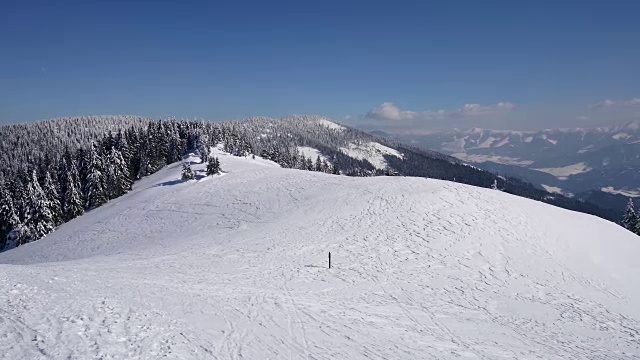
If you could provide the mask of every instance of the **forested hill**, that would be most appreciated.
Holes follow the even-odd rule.
[[[133,127],[138,129],[147,126],[151,119],[143,117],[122,115],[120,116],[89,116],[60,118],[28,123],[12,124],[0,126],[0,172],[5,175],[10,171],[14,171],[38,163],[46,161],[47,157],[59,157],[66,147],[72,150],[82,147],[90,146],[92,142],[102,139],[109,131],[116,132]]]
[[[217,123],[203,121],[155,120],[132,116],[106,116],[57,119],[27,124],[0,126],[2,165],[0,183],[0,248],[14,247],[38,239],[52,231],[55,227],[129,191],[133,182],[181,159],[189,151],[196,151],[206,160],[210,147],[223,143],[225,152],[238,156],[260,155],[285,167],[355,176],[398,175],[438,178],[495,189],[610,219],[613,215],[595,205],[544,192],[518,180],[501,177],[465,164],[453,158],[434,152],[421,150],[376,137],[317,116],[291,116],[280,119],[258,118]]]

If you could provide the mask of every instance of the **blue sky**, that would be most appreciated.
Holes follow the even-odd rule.
[[[277,117],[297,112],[326,115],[347,123],[406,131],[436,128],[476,126],[520,129],[563,126],[593,126],[640,120],[640,68],[639,23],[640,3],[632,1],[432,1],[388,2],[326,1],[15,1],[0,2],[0,123],[19,122],[62,116],[98,114],[137,114],[155,117],[170,116],[223,120],[257,115]]]

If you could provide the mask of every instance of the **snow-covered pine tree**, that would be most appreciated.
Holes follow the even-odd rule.
[[[49,207],[51,214],[54,227],[59,225],[63,223],[63,215],[61,206],[58,186],[54,182],[52,177],[49,171],[46,171],[44,181],[43,188]]]
[[[195,175],[192,169],[191,168],[190,164],[186,163],[184,163],[182,169],[182,180],[184,180],[186,181],[195,179]]]
[[[155,126],[155,137],[153,145],[156,150],[154,160],[154,172],[159,170],[169,163],[168,161],[168,147],[169,139],[166,126],[165,127],[166,121],[158,121],[150,124],[148,127]]]
[[[494,181],[492,185],[491,184],[491,189],[495,190],[499,190],[498,189],[497,179],[494,179]]]
[[[67,161],[67,157],[63,155],[63,156],[58,164],[57,170],[57,174],[58,192],[59,198],[58,198],[61,208],[62,219],[64,220],[65,208],[64,210],[65,199],[65,195],[67,191],[66,187],[67,183],[67,179],[69,171],[69,166]],[[68,154],[70,159],[70,152],[69,154]]]
[[[638,214],[636,213],[634,204],[632,199],[630,197],[623,216],[622,222],[621,223],[623,227],[632,232],[637,233],[638,229],[638,222],[639,224]]]
[[[0,182],[0,251],[4,248],[7,236],[11,231],[15,229],[21,224],[15,208],[12,197],[5,184]]]
[[[207,176],[220,173],[220,165],[219,161],[217,157],[209,157],[207,166],[206,171]]]
[[[133,179],[132,174],[133,170],[131,165],[132,161],[132,157],[131,150],[126,134],[119,132],[116,137],[116,143],[115,147],[121,154],[125,164],[127,172],[127,179]]]
[[[107,160],[108,173],[107,176],[107,194],[110,199],[116,198],[128,192],[131,188],[131,181],[129,178],[129,173],[127,165],[124,160],[122,155],[118,149],[114,147],[109,153]]]
[[[319,155],[318,155],[315,162],[314,167],[314,171],[319,172],[323,171],[322,170],[322,161]]]
[[[84,210],[82,198],[82,194],[80,190],[80,183],[77,169],[75,164],[71,164],[67,178],[66,191],[64,198],[64,203],[63,207],[65,211],[63,216],[66,222],[83,214]]]
[[[200,156],[202,164],[208,161],[209,152],[208,151],[207,139],[205,135],[201,134],[198,134],[195,141],[195,146]]]
[[[167,163],[172,163],[176,162],[180,160],[183,153],[182,147],[181,145],[181,141],[177,132],[173,131],[170,136],[168,141],[167,158]]]
[[[83,203],[86,202],[86,182],[88,177],[89,169],[88,171],[89,157],[89,151],[83,148],[78,148],[75,154],[75,161],[76,167],[78,174],[78,178],[80,186],[79,188],[81,192],[82,196]]]
[[[87,174],[85,193],[86,198],[85,207],[87,209],[93,209],[105,203],[108,199],[105,185],[106,179],[103,160],[99,151],[98,147],[94,144],[88,155]]]
[[[323,159],[322,162],[322,166],[321,164],[322,171],[326,173],[330,173],[331,172],[331,168],[326,159]]]
[[[135,179],[139,179],[152,173],[153,168],[151,158],[153,156],[153,152],[149,143],[149,140],[142,130],[137,142],[133,163],[134,165]]]
[[[55,226],[49,203],[46,195],[39,184],[36,171],[33,170],[27,186],[27,198],[25,210],[25,220],[24,224],[28,233],[30,234],[30,239],[27,241],[34,241],[39,239],[51,232]]]
[[[303,154],[300,154],[299,152],[295,158],[293,165],[294,168],[297,169],[302,170],[306,170],[306,159]]]

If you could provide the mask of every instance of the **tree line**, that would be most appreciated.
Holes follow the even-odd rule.
[[[251,153],[251,145],[230,128],[204,122],[171,120],[167,121],[150,121],[145,127],[133,126],[115,133],[109,132],[86,147],[79,147],[74,150],[67,146],[59,153],[47,154],[30,163],[13,168],[0,178],[0,249],[12,248],[38,239],[50,233],[54,228],[130,191],[134,181],[154,173],[168,164],[179,161],[188,150],[197,150],[206,161],[210,145],[224,143],[225,150],[234,155],[245,156]]]
[[[637,213],[635,207],[633,200],[630,197],[623,216],[621,222],[620,222],[623,227],[639,236],[640,234],[640,214]]]

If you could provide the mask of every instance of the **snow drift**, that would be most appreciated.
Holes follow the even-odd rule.
[[[220,359],[307,358],[312,359],[519,358],[632,358],[640,356],[640,292],[639,269],[640,239],[611,222],[496,191],[432,179],[391,177],[355,178],[284,169],[263,159],[238,158],[218,153],[225,176],[204,177],[204,164],[195,166],[197,180],[180,182],[180,164],[173,165],[137,183],[132,192],[65,224],[42,240],[0,254],[0,359],[66,358],[154,358]],[[331,251],[333,268],[326,269],[327,252]]]

